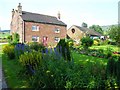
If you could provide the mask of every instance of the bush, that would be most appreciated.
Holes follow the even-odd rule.
[[[112,55],[112,49],[111,48],[107,48],[106,54],[106,58],[110,58]]]
[[[29,47],[26,45],[22,43],[19,43],[15,45],[15,55],[17,59],[18,59],[21,54],[24,54],[24,52],[30,52]]]
[[[14,59],[15,57],[14,46],[12,45],[5,45],[3,48],[3,52],[9,57],[7,58]]]
[[[87,48],[93,45],[93,39],[92,39],[88,37],[83,37],[81,40],[82,44],[80,45],[83,45],[84,49],[89,49]]]
[[[14,33],[12,34],[13,42],[14,43],[19,43],[19,39],[20,37],[18,33]]]
[[[28,73],[30,70],[31,73],[35,73],[33,71],[40,65],[42,58],[42,53],[33,51],[34,52],[27,53],[29,52],[26,52],[19,57],[19,60],[22,65],[26,70],[27,68]]]
[[[93,41],[93,45],[97,45],[96,46],[100,45],[100,40],[98,39],[94,39]]]
[[[71,60],[71,56],[69,46],[67,42],[66,43],[65,39],[61,39],[57,45],[57,48],[60,53],[61,53],[64,58],[64,60],[70,61]]]
[[[9,44],[16,45],[18,42],[19,44],[19,39],[20,37],[18,33],[12,33],[12,35],[10,35],[7,37],[8,41]]]
[[[12,36],[13,35],[10,35],[6,38],[8,39],[8,43],[11,43],[13,39]]]
[[[66,43],[67,42],[69,47],[72,48],[74,44],[74,41],[71,39],[66,39]]]
[[[35,42],[33,42],[29,44],[29,48],[36,51],[41,51],[45,49],[45,46],[41,43]]]

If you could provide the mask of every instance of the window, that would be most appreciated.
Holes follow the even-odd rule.
[[[73,34],[74,32],[75,34],[75,29],[74,28],[71,30]]]
[[[60,40],[60,38],[59,37],[55,37],[54,41],[55,39],[55,42],[59,42]]]
[[[37,36],[32,36],[32,41],[35,42],[39,42],[39,37]]]
[[[55,33],[60,33],[60,29],[59,28],[55,28]]]
[[[39,31],[39,26],[32,26],[32,31]]]

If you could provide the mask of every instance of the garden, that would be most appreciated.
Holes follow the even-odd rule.
[[[18,37],[18,35],[14,34],[14,39],[16,40],[14,40],[10,38],[10,43],[8,44],[3,46],[2,60],[5,77],[6,80],[9,88],[26,88],[38,90],[44,88],[53,88],[57,89],[62,88],[66,88],[70,89],[77,88],[84,89],[82,88],[89,89],[91,88],[96,89],[102,88],[107,89],[120,88],[120,55],[118,51],[116,50],[120,49],[114,45],[106,45],[92,46],[93,42],[94,41],[87,37],[82,39],[82,43],[83,44],[78,47],[74,46],[71,40],[63,39],[62,38],[55,48],[48,48],[43,45],[40,43],[35,42],[29,43],[17,43],[19,42]],[[17,39],[15,39],[16,36]]]

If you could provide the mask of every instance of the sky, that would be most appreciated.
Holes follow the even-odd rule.
[[[118,4],[119,0],[0,0],[0,24],[1,30],[6,30],[10,29],[10,25],[12,13],[11,14],[12,9],[17,9],[18,3],[21,3],[22,7],[22,10],[25,11],[42,14],[53,16],[56,16],[56,18],[59,11],[61,15],[61,20],[65,23],[67,24],[67,28],[70,28],[70,26],[75,25],[81,26],[83,22],[87,23],[89,27],[90,26],[95,24],[96,25],[101,25],[99,26],[110,25],[117,24],[118,22]]]

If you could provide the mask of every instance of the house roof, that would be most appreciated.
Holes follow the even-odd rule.
[[[52,16],[45,15],[41,14],[34,13],[23,11],[22,10],[22,15],[21,16],[24,21],[38,22],[39,23],[50,24],[63,26],[67,26],[65,23],[57,19],[56,17]]]
[[[78,28],[85,33],[89,34],[89,35],[102,36],[102,34],[100,34],[100,33],[95,31],[95,30],[84,27],[82,27],[74,25],[74,26]]]

